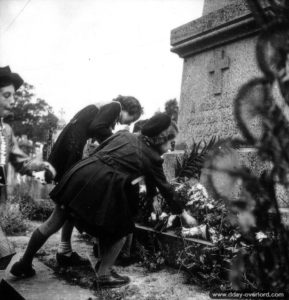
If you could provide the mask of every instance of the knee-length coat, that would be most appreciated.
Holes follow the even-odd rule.
[[[52,148],[48,161],[53,165],[57,173],[54,180],[58,182],[66,171],[82,158],[83,150],[88,139],[91,138],[95,138],[100,143],[112,135],[112,131],[119,117],[121,110],[121,106],[119,102],[114,102],[114,101],[99,107],[92,105],[87,106],[77,113],[62,131]]]
[[[181,209],[178,204],[174,200],[174,190],[167,181],[164,174],[162,165],[163,161],[158,152],[146,142],[142,135],[137,135],[124,131],[120,131],[102,143],[93,155],[81,161],[71,168],[64,176],[57,186],[52,191],[50,195],[53,200],[69,212],[73,217],[76,227],[81,230],[84,230],[96,236],[109,235],[119,238],[126,235],[132,231],[134,226],[134,217],[136,214],[138,206],[138,189],[136,189],[136,185],[132,185],[132,181],[141,176],[145,176],[153,187],[157,187],[164,198],[175,212],[180,213]]]

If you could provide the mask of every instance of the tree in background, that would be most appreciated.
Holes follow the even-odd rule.
[[[178,120],[179,107],[178,104],[177,100],[174,98],[175,99],[171,99],[167,101],[166,100],[165,107],[165,113],[169,115],[173,121],[177,122]]]
[[[16,92],[15,97],[16,101],[12,111],[13,111],[13,122],[11,125],[13,128],[16,136],[20,136],[25,135],[34,142],[41,142],[43,143],[47,141],[49,131],[57,129],[58,118],[54,114],[52,108],[45,100],[38,98],[37,97],[35,101],[35,95],[33,92],[34,87],[28,83],[24,83],[22,87]],[[11,121],[11,117],[10,119],[6,120],[7,122]]]

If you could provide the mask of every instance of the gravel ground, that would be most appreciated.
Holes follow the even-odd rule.
[[[95,275],[91,267],[87,267],[69,268],[65,269],[57,267],[55,260],[55,254],[57,249],[57,245],[60,238],[60,232],[51,237],[37,255],[38,258],[48,266],[53,269],[57,276],[73,285],[78,285],[93,291],[95,295],[98,299],[108,299],[147,300],[159,299],[160,300],[183,300],[196,299],[201,300],[210,299],[208,293],[197,286],[186,284],[185,275],[183,272],[168,267],[156,272],[149,272],[137,263],[128,267],[115,267],[116,271],[121,274],[129,276],[131,280],[130,284],[121,288],[98,291],[94,284]],[[74,230],[73,239],[73,248],[81,255],[86,256],[92,253],[92,248],[89,242],[86,241]],[[14,243],[18,252],[23,252],[29,239],[31,233],[27,231],[27,236],[15,236],[10,238]],[[38,223],[33,223],[32,228],[36,227]]]

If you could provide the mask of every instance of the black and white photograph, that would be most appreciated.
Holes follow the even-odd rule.
[[[283,0],[0,0],[0,300],[198,300],[221,299],[289,299],[289,1]]]

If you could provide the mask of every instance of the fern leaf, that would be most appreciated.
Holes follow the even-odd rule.
[[[217,142],[217,139],[214,135],[207,144],[205,141],[199,141],[198,143],[194,142],[190,149],[191,150],[186,150],[182,158],[177,158],[177,164],[175,170],[176,177],[180,179],[186,177],[189,179],[191,178],[195,178],[199,179],[201,172],[202,167],[203,169],[204,162],[209,151],[214,147]]]

